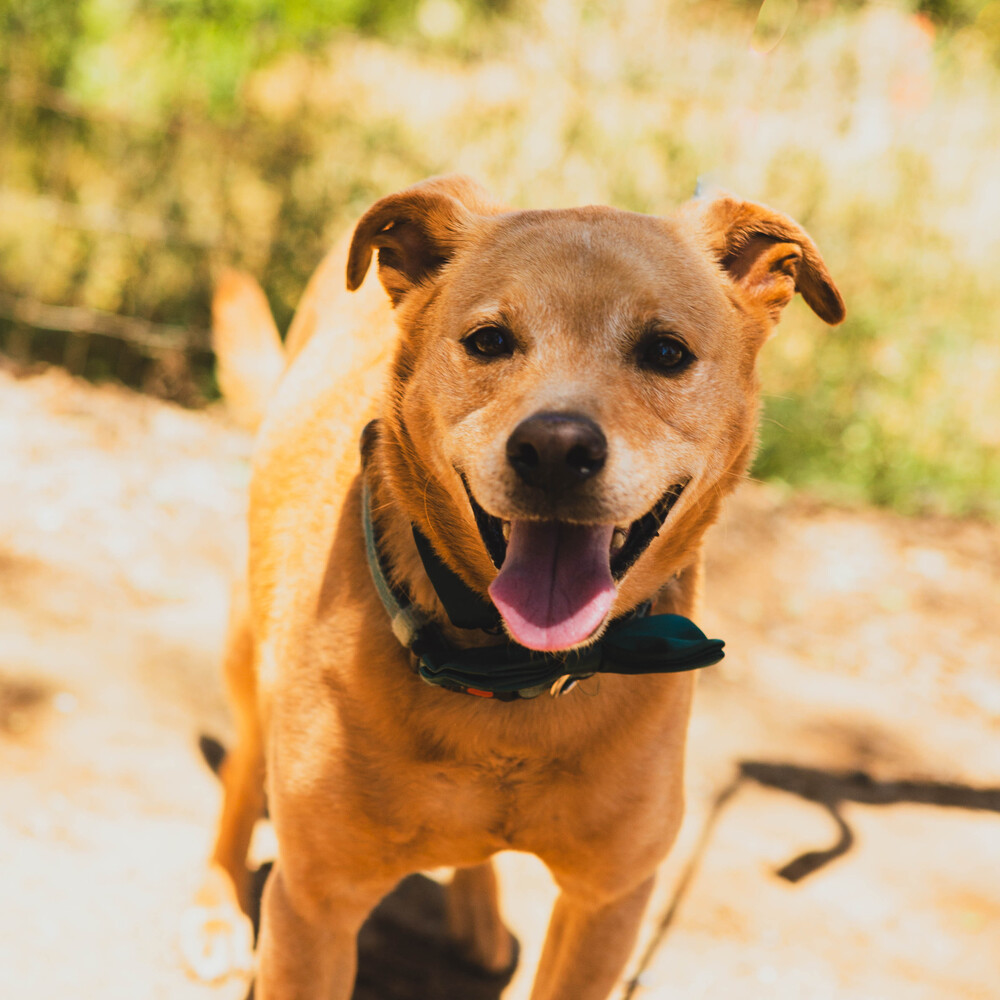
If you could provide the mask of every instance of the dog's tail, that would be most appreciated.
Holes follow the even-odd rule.
[[[257,282],[249,274],[234,270],[225,270],[218,280],[212,302],[212,344],[216,357],[216,375],[224,399],[234,418],[240,425],[253,430],[260,424],[268,402],[285,368],[285,356],[281,340],[264,293]]]

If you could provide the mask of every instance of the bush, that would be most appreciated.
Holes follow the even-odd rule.
[[[219,263],[243,265],[261,279],[280,325],[287,323],[307,278],[335,236],[380,195],[434,173],[463,169],[517,206],[608,202],[647,213],[672,209],[704,177],[794,215],[815,236],[848,302],[848,323],[826,332],[801,304],[792,306],[762,360],[767,405],[756,474],[819,490],[826,496],[955,513],[1000,513],[1000,345],[992,329],[1000,307],[1000,203],[993,195],[1000,166],[1000,96],[990,24],[1000,32],[1000,4],[966,0],[905,6],[804,2],[764,11],[770,19],[752,40],[757,6],[632,0],[629,5],[561,0],[501,9],[484,1],[290,3],[249,0],[151,2],[0,0],[5,47],[0,57],[0,314],[0,341],[11,351],[40,351],[94,376],[114,375],[194,403],[213,391],[205,341],[212,270]],[[33,333],[18,302],[84,307],[94,318],[91,335]],[[143,343],[113,337],[122,316],[139,321]],[[188,378],[178,360],[178,337],[187,348]]]

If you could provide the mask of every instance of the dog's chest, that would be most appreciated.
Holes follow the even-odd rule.
[[[623,795],[617,803],[610,788],[593,795],[594,784],[579,760],[495,752],[474,760],[411,763],[407,773],[405,801],[398,801],[391,817],[384,814],[379,819],[396,829],[401,840],[413,846],[441,850],[441,864],[468,854],[485,856],[499,850],[510,849],[542,854],[553,844],[571,845],[581,839],[607,837],[628,805]],[[389,805],[383,797],[381,809]]]
[[[496,753],[471,756],[438,753],[399,760],[388,770],[384,765],[364,775],[355,787],[369,821],[399,846],[422,851],[489,853],[508,848],[530,850],[532,838],[540,827],[551,832],[563,823],[563,804],[567,799],[567,791],[579,780],[574,768],[557,759],[542,760],[528,755]]]

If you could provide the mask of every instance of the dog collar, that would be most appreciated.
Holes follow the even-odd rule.
[[[561,653],[539,653],[509,641],[496,645],[463,649],[448,641],[437,624],[414,605],[406,588],[390,582],[379,547],[371,513],[371,498],[367,477],[363,476],[362,516],[367,560],[375,587],[389,617],[394,635],[412,653],[417,673],[428,684],[463,693],[506,701],[533,698],[548,690],[554,696],[568,691],[577,681],[599,673],[637,674],[685,672],[714,664],[723,658],[723,640],[710,639],[688,618],[671,614],[649,615],[650,603],[645,603],[626,616],[612,622],[600,639],[585,648]],[[439,596],[447,596],[446,612],[459,627],[492,629],[500,623],[499,613],[461,581],[438,557],[427,539],[414,528],[417,547]]]

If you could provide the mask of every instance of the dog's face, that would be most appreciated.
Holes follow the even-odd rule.
[[[384,443],[388,478],[412,520],[431,538],[442,557],[472,584],[488,590],[514,640],[533,649],[569,649],[596,637],[611,617],[653,596],[671,574],[684,567],[721,498],[744,472],[752,454],[757,414],[756,356],[781,309],[799,287],[819,314],[832,323],[842,318],[842,302],[810,240],[793,223],[765,210],[728,199],[695,207],[673,221],[603,208],[504,213],[468,180],[444,177],[381,201],[358,224],[349,265],[349,285],[360,284],[374,247],[378,247],[380,276],[396,307],[401,332]]]

